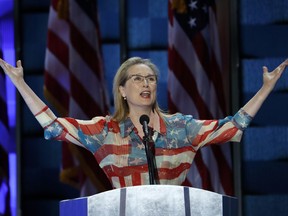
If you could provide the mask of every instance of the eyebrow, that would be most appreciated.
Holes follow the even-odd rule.
[[[142,77],[151,76],[156,76],[156,74],[150,74],[146,75],[138,74],[132,74],[128,76],[137,76],[135,75],[140,76],[144,76]]]

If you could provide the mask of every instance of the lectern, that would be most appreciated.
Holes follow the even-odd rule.
[[[200,189],[188,187],[167,185],[147,185],[143,186],[135,186],[112,190],[96,194],[92,196],[60,201],[60,216],[193,216],[238,216],[238,210],[237,199],[234,197],[226,196],[216,193]]]

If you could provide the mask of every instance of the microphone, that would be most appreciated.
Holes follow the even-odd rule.
[[[141,115],[140,119],[139,120],[141,124],[143,127],[144,134],[147,138],[149,136],[149,132],[148,128],[149,118],[147,115]]]

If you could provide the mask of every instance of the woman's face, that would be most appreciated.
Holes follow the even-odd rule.
[[[157,78],[155,74],[147,65],[143,64],[137,64],[130,67],[127,72],[128,74],[128,78],[124,86],[120,86],[119,88],[120,92],[123,97],[126,97],[127,102],[130,110],[136,108],[151,108],[154,103],[156,99],[157,82]]]

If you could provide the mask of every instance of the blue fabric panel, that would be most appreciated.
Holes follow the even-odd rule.
[[[223,196],[223,216],[238,216],[238,203],[237,198],[227,196]]]
[[[107,40],[116,40],[120,38],[119,9],[119,2],[121,1],[115,0],[99,0],[97,1],[98,5],[98,13],[101,36],[102,39]]]
[[[288,211],[288,204],[287,206],[288,200],[288,196],[286,195],[278,195],[260,196],[254,195],[252,196],[244,196],[243,205],[244,203],[243,215],[248,216],[286,216]]]
[[[113,108],[114,104],[113,99],[114,101],[113,94],[113,80],[116,73],[120,65],[121,60],[120,59],[120,45],[118,44],[104,44],[102,45],[104,65],[105,77],[107,88],[109,95],[109,99],[111,107],[111,108],[110,112],[113,113]]]
[[[67,201],[61,201],[60,204],[60,216],[86,216],[88,215],[87,208],[88,203],[87,202],[87,198],[78,198],[80,199],[76,199]]]
[[[240,11],[240,19],[242,24],[259,24],[280,23],[288,20],[288,16],[287,10],[288,6],[288,1],[286,0],[279,0],[275,1],[267,0],[241,0],[240,2],[239,0],[240,7],[239,5]]]
[[[128,7],[127,12],[128,22],[127,26],[128,34],[128,45],[129,49],[136,49],[156,47],[167,47],[168,39],[168,6],[168,2],[163,0],[159,1],[145,0],[131,0],[127,2]]]
[[[252,127],[247,129],[243,137],[242,150],[243,148],[243,159],[246,161],[257,161],[262,160],[260,161],[277,160],[287,160],[288,156],[288,126],[279,127],[273,126],[275,127]]]
[[[23,38],[22,38],[24,42],[22,43],[23,47],[23,56],[22,60],[25,68],[26,74],[31,70],[40,70],[44,72],[43,66],[44,64],[46,45],[47,31],[48,17],[48,13],[36,13],[32,14],[28,14],[24,15],[23,14],[22,25],[26,27],[19,31],[23,34]],[[34,30],[37,29],[37,31]]]
[[[288,36],[288,30],[287,25],[246,25],[242,26],[241,35],[242,45],[240,46],[242,55],[245,57],[263,58],[268,57],[279,57],[283,56],[287,57],[287,52],[288,46],[286,42],[285,42]]]
[[[39,1],[31,0],[25,0],[20,2],[21,10],[30,9],[30,10],[33,9],[39,10],[41,8],[49,8],[51,0],[43,0]]]
[[[242,164],[243,171],[242,175],[243,177],[242,186],[242,190],[244,194],[256,195],[281,194],[288,194],[288,189],[287,185],[288,179],[288,161],[249,161]],[[262,215],[260,214],[254,214],[257,215]]]
[[[26,200],[28,199],[23,200],[21,207],[21,215],[38,216],[58,216],[59,214],[59,201],[57,200],[41,200],[38,198],[39,199],[30,200]],[[18,212],[13,215],[19,215],[19,209]],[[28,214],[23,214],[23,212],[27,213],[28,211]]]

